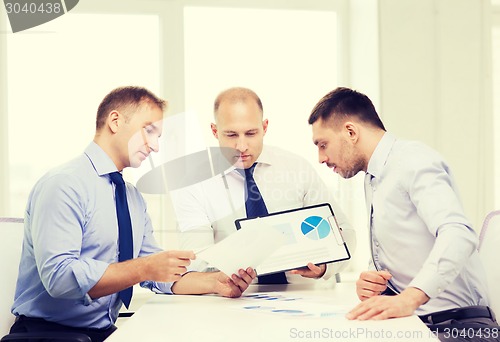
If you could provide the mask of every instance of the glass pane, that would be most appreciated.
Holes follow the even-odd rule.
[[[324,180],[330,183],[335,182],[335,177],[317,162],[315,147],[312,143],[311,130],[307,123],[307,119],[314,105],[324,94],[338,85],[338,71],[337,14],[332,11],[312,11],[300,10],[186,7],[184,11],[186,108],[198,113],[207,144],[216,146],[217,142],[213,137],[210,130],[213,102],[218,92],[233,86],[243,86],[253,89],[260,96],[263,103],[265,115],[269,120],[269,128],[265,139],[266,144],[279,146],[304,156],[319,170],[328,174]]]
[[[97,107],[104,96],[114,87],[126,85],[143,85],[158,94],[160,89],[159,70],[159,17],[150,15],[114,15],[72,14],[63,16],[25,33],[9,34],[7,38],[9,146],[10,169],[10,212],[12,216],[23,216],[28,195],[35,182],[50,168],[63,163],[81,153],[94,136]]]

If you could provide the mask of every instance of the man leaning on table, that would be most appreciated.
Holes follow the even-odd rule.
[[[116,328],[114,324],[123,302],[128,308],[132,294],[132,286],[138,282],[156,292],[170,293],[171,282],[177,280],[195,256],[192,251],[161,251],[154,238],[152,226],[143,197],[135,187],[123,181],[121,171],[127,167],[138,167],[151,152],[158,152],[158,139],[162,132],[161,124],[166,103],[145,88],[137,87],[121,87],[110,92],[102,101],[97,111],[95,138],[81,154],[74,159],[48,172],[35,185],[29,196],[25,214],[25,229],[23,247],[15,296],[12,312],[17,316],[10,333],[70,332],[88,335],[94,342],[106,339]]]
[[[418,142],[400,140],[386,131],[370,99],[363,94],[347,88],[338,88],[323,97],[315,106],[309,118],[313,133],[313,141],[318,148],[319,160],[344,178],[349,178],[361,171],[365,171],[365,194],[369,211],[372,255],[372,270],[361,273],[357,283],[357,295],[363,301],[347,314],[347,318],[363,320],[372,319],[377,320],[418,314],[425,323],[434,324],[442,341],[448,338],[441,328],[451,324],[473,324],[477,331],[481,325],[497,326],[494,316],[487,306],[488,302],[484,271],[477,252],[478,239],[463,211],[455,183],[448,166],[437,152]]]
[[[268,119],[264,118],[262,102],[256,93],[250,89],[237,87],[225,90],[218,95],[214,104],[214,116],[215,122],[211,124],[212,133],[222,148],[234,149],[233,161],[236,165],[225,173],[206,181],[172,193],[172,198],[180,229],[180,247],[199,250],[218,242],[236,231],[234,220],[241,218],[255,217],[253,206],[249,206],[250,197],[257,197],[263,200],[264,214],[328,202],[332,207],[349,249],[352,255],[355,247],[355,234],[342,211],[332,197],[331,193],[309,163],[301,157],[279,148],[268,146],[263,143],[268,126]],[[188,272],[172,286],[173,293],[184,294],[214,293],[229,297],[239,297],[256,276],[252,269],[250,273],[241,270],[240,277],[246,280],[245,287],[237,286],[221,272]],[[259,283],[286,284],[294,274],[307,278],[320,278],[327,279],[347,266],[345,261],[338,264],[316,265],[309,263],[307,267],[275,275],[259,277]],[[251,188],[246,188],[250,179],[254,180],[258,190],[250,190],[258,195],[245,197]],[[190,268],[197,271],[206,271],[206,265],[194,262]],[[282,134],[287,134],[286,127],[282,127]],[[232,276],[238,281],[242,279]]]

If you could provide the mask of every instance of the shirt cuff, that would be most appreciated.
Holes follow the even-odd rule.
[[[83,302],[84,306],[86,306],[90,305],[93,301],[93,300],[87,292],[84,297],[84,301]]]
[[[421,290],[430,298],[434,298],[441,294],[445,290],[448,285],[447,281],[434,270],[421,270],[417,275],[410,283],[407,287],[412,287],[417,288]]]
[[[145,281],[140,283],[141,287],[150,289],[153,292],[159,294],[173,294],[172,290],[173,282],[159,282],[149,281]]]
[[[315,279],[319,280],[322,279],[323,281],[327,281],[328,280],[337,273],[336,271],[336,267],[332,264],[325,264],[326,268],[325,273],[320,277]]]
[[[84,259],[80,264],[81,267],[77,267],[73,268],[73,273],[84,298],[84,305],[90,305],[94,300],[88,295],[88,291],[89,291],[97,284],[104,274],[109,265],[108,263],[92,259]]]

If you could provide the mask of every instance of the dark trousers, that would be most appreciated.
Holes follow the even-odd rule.
[[[419,316],[422,321],[428,326],[430,330],[434,332],[440,341],[469,341],[500,342],[500,328],[491,309],[484,306],[472,306],[467,307],[452,309],[438,312],[427,315]]]
[[[10,333],[42,332],[63,332],[81,333],[90,337],[93,342],[99,342],[103,341],[113,333],[117,328],[113,325],[107,329],[101,329],[79,328],[71,327],[52,322],[50,322],[40,318],[31,318],[20,315],[10,329]],[[45,341],[51,341],[50,339]]]
[[[441,311],[426,315],[419,316],[420,318],[437,337],[441,341],[447,341],[500,342],[500,328],[496,320],[495,315],[490,308],[482,306],[472,306]],[[381,294],[391,296],[398,294],[388,288]]]

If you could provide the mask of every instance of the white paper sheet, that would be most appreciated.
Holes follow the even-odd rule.
[[[314,297],[308,298],[291,296],[284,292],[274,292],[270,293],[255,293],[244,295],[238,299],[238,304],[234,308],[257,314],[270,314],[276,316],[305,318],[303,317],[320,318],[333,318],[345,320],[346,313],[350,311],[351,307],[343,305],[338,305],[329,303],[323,299]]]
[[[257,275],[261,275],[304,267],[309,263],[318,264],[350,259],[350,255],[345,244],[329,204],[320,204],[312,206],[279,212],[258,218],[237,220],[236,225],[242,230],[249,230],[260,229],[265,225],[269,231],[274,230],[281,232],[286,239],[286,243],[262,263],[255,268]]]
[[[250,267],[254,268],[261,263],[278,249],[283,246],[286,242],[284,234],[276,230],[266,226],[262,226],[257,229],[242,229],[237,231],[218,243],[198,253],[196,257],[204,260],[227,275],[238,274],[238,270]]]

